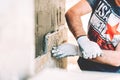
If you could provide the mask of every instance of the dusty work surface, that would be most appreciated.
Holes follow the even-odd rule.
[[[28,80],[120,80],[120,74],[115,73],[111,73],[99,72],[85,71],[75,71],[74,69],[74,71],[57,69],[53,68],[55,69],[46,69],[39,73],[37,75],[30,79]]]

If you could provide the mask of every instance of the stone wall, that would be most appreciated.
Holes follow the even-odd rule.
[[[66,68],[67,64],[67,60],[66,58],[64,59],[57,60],[51,57],[51,50],[53,46],[57,46],[61,44],[66,41],[67,41],[67,30],[65,26],[65,16],[64,18],[65,12],[65,0],[35,0],[35,35],[36,39],[35,37],[36,45],[36,72],[38,72],[42,69],[46,67],[50,67],[52,68],[57,67],[62,68]]]
[[[60,26],[65,24],[64,14],[65,12],[65,0],[35,0],[35,24],[36,22],[35,28],[36,44],[36,56],[38,56],[44,54],[44,47],[45,41],[44,43],[44,38],[47,33],[56,31]]]

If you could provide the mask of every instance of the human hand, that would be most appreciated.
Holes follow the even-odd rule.
[[[58,59],[70,56],[81,56],[82,53],[79,51],[79,47],[76,45],[68,43],[65,43],[57,47],[53,47],[51,52],[52,56]]]
[[[77,40],[78,44],[79,44],[80,50],[82,53],[83,54],[82,57],[86,59],[90,59],[95,58],[99,56],[102,56],[102,52],[103,53],[98,44],[94,42],[89,40],[87,37],[88,36],[81,36],[83,37],[79,37]]]

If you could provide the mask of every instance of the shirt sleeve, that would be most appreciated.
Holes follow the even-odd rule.
[[[91,7],[93,11],[94,9],[95,11],[95,9],[97,6],[100,0],[87,0],[87,1]]]

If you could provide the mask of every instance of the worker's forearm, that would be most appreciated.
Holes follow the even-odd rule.
[[[87,1],[88,0],[80,0],[77,4],[70,8],[65,15],[67,23],[68,23],[68,26],[71,31],[75,37],[76,38],[77,38],[82,35],[86,35],[86,32],[84,30],[80,17],[91,12],[92,10],[92,9]]]
[[[106,64],[114,66],[120,66],[120,59],[119,61],[120,57],[120,52],[118,51],[107,50],[103,50],[103,56],[102,57],[98,57],[94,59],[91,59],[94,61],[99,63]]]
[[[81,21],[80,16],[75,15],[72,11],[68,11],[65,16],[66,18],[66,20],[68,24],[69,28],[75,37],[76,38],[82,35],[86,35],[86,34],[82,26],[82,22]]]

